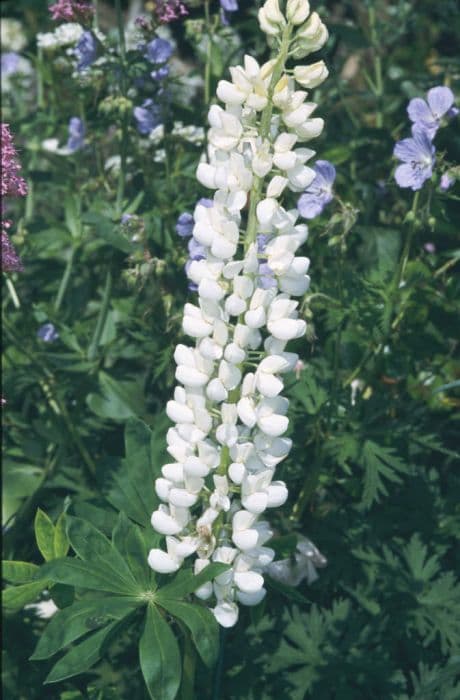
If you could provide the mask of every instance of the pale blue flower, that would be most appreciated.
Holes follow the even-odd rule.
[[[429,133],[420,127],[414,126],[412,130],[413,137],[402,140],[396,143],[393,154],[397,158],[403,162],[396,169],[395,174],[395,178],[398,185],[403,188],[410,188],[414,191],[420,190],[426,180],[430,179],[432,175],[435,162],[435,148],[430,139]]]
[[[78,151],[84,146],[85,128],[84,122],[80,118],[76,117],[72,117],[69,122],[68,131],[69,135],[67,143],[67,147],[69,151],[74,152]]]
[[[95,37],[91,31],[84,31],[81,36],[75,48],[74,52],[78,60],[77,69],[79,71],[83,71],[90,67],[97,57],[97,42]]]
[[[440,126],[443,118],[453,116],[459,111],[453,108],[454,98],[454,94],[448,87],[442,86],[432,88],[428,91],[426,101],[421,98],[415,98],[411,99],[408,105],[407,110],[410,120],[416,125],[424,130],[432,139]]]
[[[150,99],[145,100],[142,105],[134,108],[133,113],[137,128],[139,132],[144,135],[148,135],[152,130],[162,122],[161,117],[161,107]]]
[[[334,166],[329,162],[325,160],[318,160],[315,164],[313,168],[316,174],[315,178],[298,200],[297,208],[301,216],[307,219],[312,219],[321,214],[325,206],[332,201],[333,197],[332,189],[336,176],[336,171]]]

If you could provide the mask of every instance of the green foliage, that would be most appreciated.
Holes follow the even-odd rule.
[[[407,101],[436,85],[449,84],[458,96],[457,3],[422,0],[311,2],[329,27],[330,41],[314,60],[325,58],[331,77],[311,94],[327,125],[314,150],[337,166],[336,199],[310,226],[304,254],[311,258],[311,285],[299,309],[308,324],[307,338],[292,344],[304,363],[287,377],[293,450],[276,474],[289,485],[290,501],[271,515],[277,559],[294,557],[298,534],[310,537],[329,561],[316,580],[293,587],[267,578],[268,597],[254,611],[242,608],[238,626],[219,637],[214,617],[192,592],[223,569],[213,564],[194,577],[188,568],[171,577],[155,577],[147,564],[148,551],[160,543],[149,522],[158,501],[153,484],[167,458],[165,405],[174,385],[173,347],[182,340],[181,317],[187,294],[183,268],[187,249],[174,233],[176,217],[205,195],[194,176],[203,148],[172,132],[175,121],[201,127],[218,81],[246,53],[266,61],[267,47],[257,30],[257,3],[241,2],[226,28],[220,24],[218,0],[210,4],[211,37],[205,30],[204,4],[190,1],[191,17],[171,25],[180,74],[165,82],[170,101],[161,145],[139,136],[129,110],[126,121],[117,107],[125,76],[132,92],[143,70],[139,53],[128,47],[125,75],[119,63],[114,4],[99,2],[99,26],[107,35],[108,52],[91,79],[75,78],[65,50],[37,58],[35,33],[53,29],[46,3],[4,0],[1,14],[23,22],[27,43],[23,54],[34,63],[34,77],[12,76],[12,89],[2,92],[3,117],[15,135],[30,195],[11,204],[13,239],[26,269],[5,279],[3,301],[4,434],[3,485],[5,650],[3,682],[7,700],[142,700],[177,697],[189,645],[197,650],[195,697],[202,699],[285,700],[455,700],[459,697],[460,599],[458,584],[459,481],[458,242],[458,184],[446,193],[439,190],[440,175],[459,161],[460,139],[454,121],[438,130],[435,174],[422,190],[416,215],[411,223],[411,193],[397,188],[392,177],[394,141],[408,134]],[[67,157],[42,148],[45,138],[66,139],[69,118],[78,115],[85,119],[87,148]],[[38,328],[51,321],[60,337],[49,344],[37,337]],[[126,125],[126,159],[120,175],[112,160],[120,155]],[[51,601],[59,608],[48,622],[39,616]],[[408,240],[410,254],[400,281],[399,272]],[[205,75],[207,86],[192,92],[196,79]],[[127,227],[120,222],[124,213],[135,215]]]

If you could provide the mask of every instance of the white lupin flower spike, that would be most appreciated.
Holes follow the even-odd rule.
[[[283,374],[295,369],[299,356],[285,350],[288,341],[305,335],[306,322],[297,316],[299,302],[290,297],[301,297],[309,287],[309,259],[295,254],[308,236],[307,226],[297,223],[298,210],[285,210],[279,200],[287,189],[298,193],[310,184],[315,174],[306,164],[315,152],[298,144],[320,134],[324,120],[312,116],[317,104],[306,101],[307,93],[298,87],[316,87],[329,74],[323,61],[295,67],[291,78],[286,72],[287,57],[300,58],[323,46],[328,33],[317,14],[311,13],[307,0],[288,0],[284,16],[277,0],[268,0],[259,11],[259,24],[277,50],[275,58],[261,66],[251,56],[244,57],[244,65],[230,68],[231,81],[220,80],[216,93],[223,106],[213,104],[209,111],[208,160],[199,164],[196,177],[203,186],[215,191],[212,200],[200,200],[194,211],[193,242],[200,254],[191,257],[187,273],[198,294],[197,302],[184,305],[183,331],[194,340],[194,345],[179,344],[175,350],[176,378],[179,383],[165,410],[174,425],[167,433],[168,451],[174,461],[163,466],[154,488],[162,503],[152,515],[152,527],[166,538],[166,549],[151,549],[147,562],[157,573],[175,573],[188,557],[194,557],[194,573],[199,574],[211,561],[228,564],[230,569],[196,591],[197,598],[208,600],[218,623],[229,628],[238,620],[238,604],[257,605],[265,596],[263,573],[274,559],[274,551],[264,545],[273,535],[267,522],[258,519],[266,509],[280,507],[289,496],[285,483],[274,478],[276,465],[288,455],[292,442],[284,436],[288,428],[288,400],[283,397]]]

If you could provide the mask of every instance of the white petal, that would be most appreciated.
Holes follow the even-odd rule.
[[[221,602],[216,607],[211,610],[213,613],[217,621],[222,627],[227,628],[233,627],[236,623],[238,619],[238,607],[235,603],[229,602]]]
[[[239,572],[234,574],[234,579],[235,583],[242,592],[249,593],[255,593],[259,591],[263,586],[264,580],[262,575],[258,573],[251,571],[245,572]]]
[[[180,568],[181,562],[178,560],[174,559],[168,554],[162,550],[158,549],[151,549],[148,556],[148,564],[156,572],[165,574],[168,573],[172,573],[176,571]]]

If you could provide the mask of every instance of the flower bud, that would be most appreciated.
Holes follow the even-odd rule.
[[[288,21],[295,25],[299,25],[306,20],[310,12],[310,8],[308,0],[288,0],[286,10],[286,14]]]
[[[294,69],[294,78],[302,87],[309,88],[314,88],[323,82],[327,78],[329,73],[324,61],[322,60],[308,66],[296,66]]]
[[[280,33],[286,22],[284,17],[280,10],[278,0],[267,0],[263,6],[259,11],[258,16],[260,26],[262,31],[269,35],[274,36]]]
[[[304,24],[299,29],[296,35],[293,52],[292,54],[295,59],[299,59],[311,53],[320,49],[326,42],[328,38],[328,32],[325,26],[321,21],[317,13],[315,11]]]

